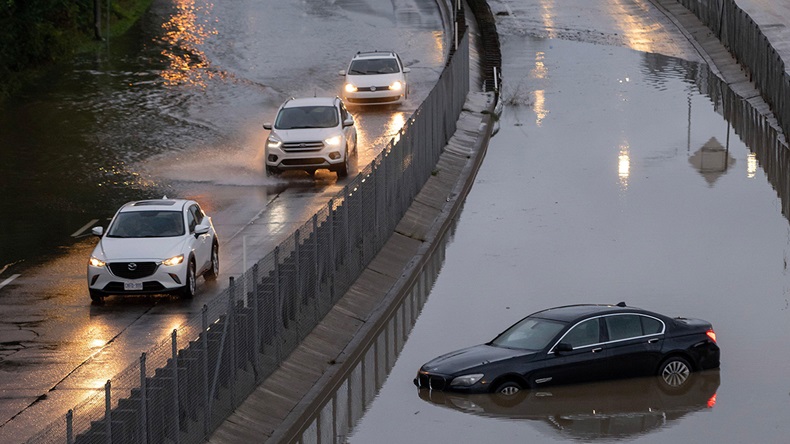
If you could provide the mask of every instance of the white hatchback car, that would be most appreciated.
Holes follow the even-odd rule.
[[[117,211],[105,233],[102,227],[94,227],[92,233],[101,238],[90,258],[87,269],[87,277],[90,296],[93,301],[100,302],[105,296],[113,294],[139,294],[176,293],[186,298],[194,297],[196,286],[196,278],[201,275],[208,280],[215,280],[219,274],[218,239],[211,220],[194,200],[170,199],[166,198],[160,199],[128,202]]]
[[[406,75],[411,70],[405,67],[397,53],[390,51],[373,51],[371,52],[358,52],[351,60],[347,70],[342,70],[338,73],[345,77],[343,88],[343,98],[350,105],[364,105],[397,104],[401,103],[408,97],[409,89]]]
[[[265,143],[265,167],[268,175],[277,175],[286,170],[302,170],[312,174],[319,169],[326,169],[337,172],[338,177],[346,177],[352,169],[356,167],[357,151],[357,133],[353,116],[348,112],[342,100],[337,97],[315,97],[311,98],[292,98],[285,101],[279,108],[274,123],[264,123],[263,128],[271,131]]]

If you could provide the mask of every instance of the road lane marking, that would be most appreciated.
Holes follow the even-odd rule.
[[[90,228],[97,222],[98,222],[98,219],[93,219],[88,223],[71,235],[71,237],[77,237]]]
[[[16,274],[12,275],[1,283],[0,284],[0,289],[1,289],[8,284],[21,275],[19,274]]]

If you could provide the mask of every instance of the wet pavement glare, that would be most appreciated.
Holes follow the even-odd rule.
[[[523,36],[508,36],[503,42],[504,111],[499,132],[493,139],[446,249],[446,259],[414,328],[380,392],[348,438],[348,442],[550,442],[571,440],[605,442],[786,442],[790,387],[786,375],[790,360],[786,331],[790,315],[788,261],[790,228],[783,212],[783,160],[757,156],[770,148],[748,145],[742,140],[748,132],[727,122],[716,84],[705,64],[617,47]],[[722,349],[721,370],[696,375],[693,390],[672,397],[653,389],[652,379],[573,386],[528,393],[516,406],[499,406],[491,396],[461,396],[417,391],[411,382],[421,364],[440,354],[487,341],[523,316],[547,307],[579,303],[615,303],[620,302],[670,315],[702,318],[712,322]]]

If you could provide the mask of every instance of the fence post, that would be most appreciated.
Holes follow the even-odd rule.
[[[111,381],[107,380],[105,387],[105,440],[107,444],[112,444],[111,413]]]
[[[202,319],[202,343],[203,355],[202,359],[203,363],[203,389],[205,394],[204,397],[204,426],[203,428],[204,436],[208,435],[210,428],[211,409],[210,398],[209,376],[208,353],[208,324],[207,305],[204,304],[201,311]]]
[[[73,411],[71,408],[66,415],[66,436],[67,444],[74,444],[73,431]]]
[[[235,280],[232,275],[229,279],[229,290],[228,311],[227,315],[229,324],[228,325],[228,338],[230,342],[229,346],[230,366],[230,399],[232,408],[236,407],[235,391],[236,385],[236,340],[235,335],[236,331],[235,320]]]
[[[304,300],[301,267],[301,247],[300,249],[301,235],[300,230],[296,228],[294,235],[295,242],[294,251],[295,270],[296,288],[296,296],[299,302],[297,306],[301,312],[301,308],[305,301]],[[298,337],[301,339],[301,333],[299,329],[300,322],[297,322]]]
[[[140,442],[143,444],[147,444],[148,434],[147,403],[147,391],[146,368],[146,360],[147,356],[145,352],[142,352],[140,359],[140,402],[141,406],[140,411],[141,411],[140,422]]]
[[[173,329],[171,336],[172,363],[173,385],[173,406],[174,410],[173,414],[174,428],[174,434],[173,439],[176,444],[180,443],[180,414],[179,385],[178,376],[177,333],[177,329]]]
[[[279,245],[275,247],[273,254],[273,272],[275,305],[275,312],[276,326],[275,335],[277,359],[278,364],[282,359],[282,341],[280,338],[283,334],[287,319],[287,315],[283,313],[283,303],[280,288],[279,252],[280,250]]]
[[[261,341],[260,338],[261,331],[259,323],[259,267],[258,263],[255,263],[252,268],[252,275],[253,283],[252,294],[250,298],[253,311],[253,360],[253,369],[256,383],[259,382],[259,372],[258,365]]]
[[[314,300],[313,306],[315,307],[316,315],[316,320],[318,317],[319,307],[321,299],[320,296],[320,270],[318,252],[319,254],[319,239],[317,217],[317,213],[312,216],[312,224],[314,240],[313,256],[314,276],[315,276],[314,283]]]

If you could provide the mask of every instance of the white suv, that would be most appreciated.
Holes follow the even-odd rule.
[[[338,177],[346,177],[354,167],[357,157],[357,135],[354,118],[347,110],[340,98],[320,97],[316,98],[292,98],[284,102],[278,110],[274,123],[264,123],[262,127],[271,131],[265,145],[265,167],[268,175],[277,175],[286,170],[304,170],[313,175],[317,169],[326,169],[337,172]]]
[[[206,216],[196,201],[170,198],[129,202],[121,207],[116,213],[105,232],[102,227],[93,227],[92,233],[101,238],[91,255],[87,269],[87,278],[90,297],[95,302],[99,302],[107,295],[120,294],[177,293],[186,298],[192,298],[195,293],[197,277],[202,275],[206,280],[215,280],[219,272],[218,239],[210,217]]]
[[[400,104],[408,97],[409,91],[406,74],[410,72],[410,68],[405,68],[400,58],[395,52],[387,51],[374,51],[372,52],[358,52],[352,59],[347,70],[342,70],[338,73],[345,77],[343,89],[343,97],[349,105]]]

